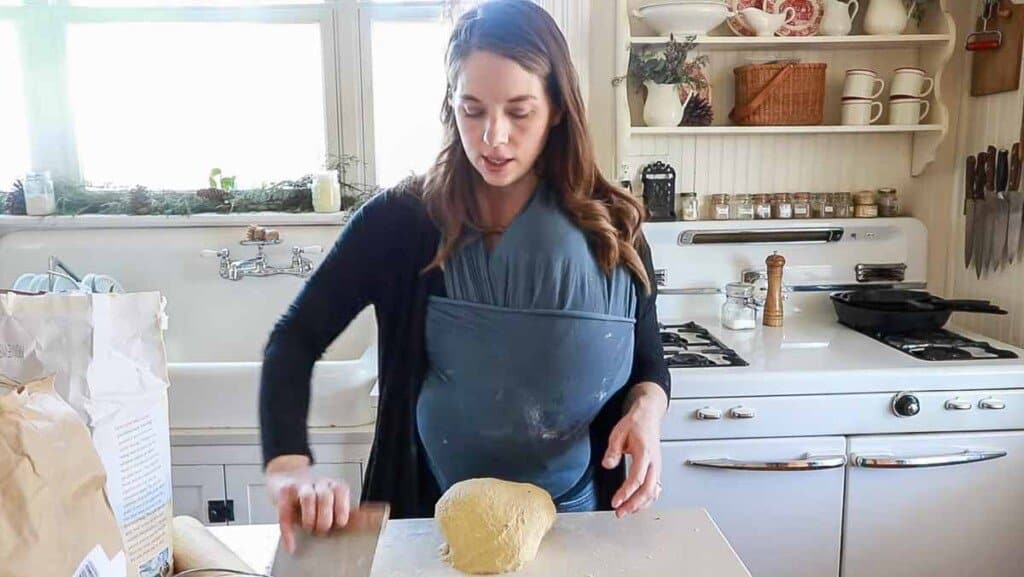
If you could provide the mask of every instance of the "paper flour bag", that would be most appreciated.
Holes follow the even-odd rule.
[[[76,577],[124,577],[130,574],[121,533],[104,492],[106,474],[86,427],[74,410],[53,389],[53,376],[21,385],[0,376],[0,480],[0,573],[0,577],[45,576]]]
[[[85,421],[106,473],[106,494],[123,535],[131,567],[142,577],[166,577],[171,572],[171,489],[166,360],[162,333],[165,321],[160,293],[27,295],[0,291],[0,373],[24,382],[44,375],[55,374],[55,389]]]

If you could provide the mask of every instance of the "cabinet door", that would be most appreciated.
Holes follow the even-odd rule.
[[[752,575],[756,577],[837,577],[839,573],[844,481],[845,441],[843,437],[663,442],[663,493],[656,506],[660,508],[700,507],[707,510]]]
[[[177,465],[171,467],[173,508],[174,515],[188,515],[198,519],[205,524],[210,524],[208,502],[213,501],[223,501],[225,497],[225,482],[224,467],[220,465]]]
[[[225,470],[226,485],[228,498],[234,501],[235,524],[256,524],[277,523],[278,519],[276,511],[271,502],[265,486],[263,468],[258,465],[226,465]],[[312,467],[316,474],[345,481],[351,489],[353,502],[358,504],[361,493],[361,465],[357,463],[317,463]]]
[[[920,577],[951,576],[1020,577],[1024,559],[1024,432],[996,433],[905,435],[851,438],[843,550],[843,577]]]

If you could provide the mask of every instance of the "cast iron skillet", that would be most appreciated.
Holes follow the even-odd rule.
[[[977,300],[946,300],[926,292],[894,289],[867,289],[832,293],[831,298],[840,323],[860,331],[888,333],[901,333],[940,329],[955,311],[1006,315],[1007,311],[987,301]]]

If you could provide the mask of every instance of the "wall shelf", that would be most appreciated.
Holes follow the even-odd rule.
[[[695,39],[699,50],[744,50],[777,49],[804,50],[810,49],[831,50],[896,49],[941,46],[950,42],[952,38],[949,34],[908,34],[904,35],[858,35],[834,37],[820,36],[798,37],[757,37],[735,36],[699,36]],[[663,44],[669,41],[669,37],[657,36],[637,36],[629,38],[632,44]]]
[[[929,132],[942,132],[944,126],[937,124],[923,124],[910,126],[890,125],[842,126],[821,125],[803,126],[714,126],[694,127],[690,126],[672,127],[632,127],[630,131],[632,135],[741,135],[766,134],[778,135],[793,134],[903,134]]]

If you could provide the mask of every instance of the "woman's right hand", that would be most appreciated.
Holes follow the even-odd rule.
[[[324,535],[334,528],[343,527],[348,524],[351,510],[350,490],[347,484],[340,480],[317,476],[312,471],[309,458],[304,455],[281,455],[271,460],[266,467],[266,484],[278,513],[281,538],[287,550],[294,554],[295,546],[295,527],[299,525],[308,532]]]

